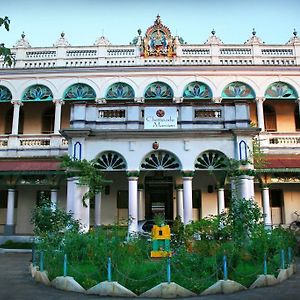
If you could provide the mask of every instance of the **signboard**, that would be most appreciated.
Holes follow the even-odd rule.
[[[155,130],[164,129],[177,129],[177,108],[175,107],[145,107],[144,112],[144,129],[151,129]]]

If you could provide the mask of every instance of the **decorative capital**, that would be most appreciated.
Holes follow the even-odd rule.
[[[64,99],[53,99],[53,101],[51,101],[55,104],[59,104],[62,105],[66,103],[62,100]]]
[[[106,103],[106,99],[104,98],[96,98],[95,102],[98,104],[105,104]]]
[[[212,100],[214,103],[221,103],[222,101],[222,97],[213,97]]]
[[[128,178],[132,177],[137,178],[139,177],[139,171],[135,170],[137,171],[127,171],[127,176]]]
[[[195,172],[191,170],[186,170],[181,172],[183,178],[184,177],[193,177]]]
[[[182,97],[173,97],[173,102],[176,103],[182,103],[184,98]]]
[[[259,102],[263,102],[267,99],[264,97],[256,97],[256,101]]]
[[[135,97],[134,100],[134,102],[139,103],[144,103],[144,97]]]
[[[177,184],[176,186],[176,190],[182,190],[183,188],[183,184]]]
[[[11,100],[11,104],[16,105],[23,106],[23,104],[21,100]]]

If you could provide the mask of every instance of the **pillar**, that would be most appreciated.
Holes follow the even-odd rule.
[[[74,202],[75,184],[75,178],[73,177],[69,177],[71,178],[67,178],[67,202],[66,209],[67,213],[74,213],[73,202]]]
[[[13,114],[12,129],[11,134],[14,135],[18,135],[19,122],[20,108],[21,104],[22,106],[22,102],[20,101],[12,101],[13,107]]]
[[[128,177],[128,202],[129,200],[128,207],[128,231],[129,235],[134,233],[138,231],[138,198],[137,194],[138,181],[138,177],[133,176],[129,176],[131,177]]]
[[[59,134],[59,130],[61,129],[61,117],[62,105],[65,103],[61,100],[53,100],[53,103],[55,103],[55,111],[54,128],[54,134]]]
[[[145,202],[144,193],[144,189],[140,188],[142,189],[138,189],[138,220],[145,220]]]
[[[260,98],[256,98],[256,105],[257,115],[258,127],[261,128],[261,131],[265,131],[264,116],[263,103],[265,99],[261,97]]]
[[[266,228],[271,228],[272,225],[271,214],[270,200],[269,195],[269,188],[267,187],[263,187],[262,190],[262,200],[263,208],[264,220],[264,224]]]
[[[219,190],[217,192],[218,200],[218,213],[219,215],[223,212],[225,208],[225,204],[224,189],[225,188],[221,187],[217,189]]]
[[[57,189],[51,189],[51,208],[52,210],[56,210],[57,206]]]
[[[241,175],[235,180],[237,180],[236,189],[236,194],[239,198],[248,200],[250,199],[254,199],[254,187],[253,176],[245,175]]]
[[[181,178],[183,179],[183,200],[184,216],[183,220],[184,224],[186,224],[190,223],[193,219],[192,197],[192,181],[193,177],[191,176]]]
[[[102,194],[103,193],[99,192],[95,195],[95,212],[94,210],[95,216],[95,226],[98,227],[101,225],[101,208]]]
[[[8,189],[7,209],[6,222],[4,230],[4,235],[13,235],[15,231],[14,216],[14,211],[15,193],[15,189]]]
[[[181,187],[179,188],[177,188],[177,216],[181,218],[181,220],[182,222],[184,218],[184,214],[183,211],[184,213],[183,200],[183,188]]]

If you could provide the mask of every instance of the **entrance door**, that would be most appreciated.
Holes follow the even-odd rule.
[[[145,177],[145,205],[146,219],[154,219],[155,215],[159,214],[164,216],[166,220],[173,220],[173,186],[172,177]]]

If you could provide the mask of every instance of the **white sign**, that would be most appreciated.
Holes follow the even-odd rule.
[[[175,107],[145,107],[144,112],[144,129],[177,129],[177,108]]]

